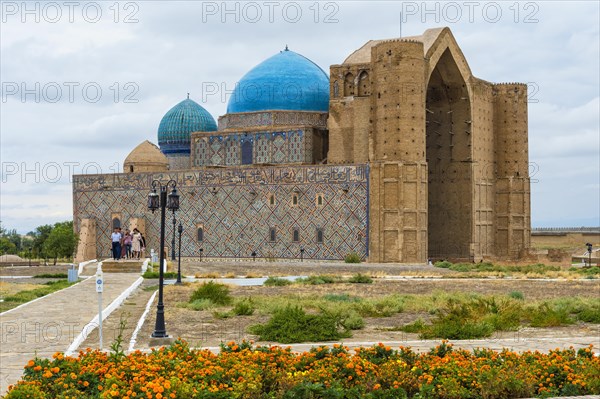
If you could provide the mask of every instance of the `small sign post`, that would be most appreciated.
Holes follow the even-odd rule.
[[[103,274],[100,270],[96,275],[96,292],[98,293],[99,313],[99,347],[101,351],[103,346],[102,325],[102,296],[104,284],[103,278]]]

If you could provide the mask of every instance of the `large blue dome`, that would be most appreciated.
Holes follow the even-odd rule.
[[[300,54],[290,51],[286,49],[264,61],[249,71],[240,81],[233,92],[227,108],[227,113],[234,113],[276,110],[327,112],[329,105],[329,79],[326,73],[316,64]]]
[[[158,141],[161,151],[165,154],[190,153],[190,133],[198,131],[217,131],[217,125],[213,117],[200,105],[189,98],[177,104],[166,113],[159,124],[158,133]]]

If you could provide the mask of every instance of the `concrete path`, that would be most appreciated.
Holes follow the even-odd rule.
[[[98,296],[93,278],[89,278],[70,287],[0,314],[0,396],[6,392],[8,385],[13,384],[21,377],[23,368],[27,362],[35,356],[42,357],[50,357],[56,352],[65,352],[82,333],[89,333],[90,328],[85,326],[98,314]],[[113,301],[119,297],[140,278],[140,274],[114,274],[104,273],[104,290],[102,300],[102,304],[105,311]]]

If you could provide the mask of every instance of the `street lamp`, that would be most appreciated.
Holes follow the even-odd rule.
[[[164,246],[165,240],[165,219],[166,209],[172,210],[174,214],[179,208],[179,196],[176,189],[177,183],[173,180],[168,181],[164,186],[157,180],[153,180],[151,184],[152,190],[148,196],[148,208],[153,213],[160,208],[161,212],[160,227],[159,272],[159,295],[157,307],[157,313],[155,327],[152,337],[159,338],[164,338],[168,337],[165,326],[163,297],[164,275],[163,265],[165,260]],[[172,188],[171,192],[167,195],[167,191],[170,185]],[[160,189],[160,196],[157,192],[157,189]]]
[[[175,242],[176,224],[175,211],[173,211],[173,221],[172,219],[173,229],[172,228],[173,233],[171,243],[171,260],[174,261],[176,260],[175,253]]]
[[[179,235],[178,259],[178,273],[177,280],[175,284],[177,285],[181,285],[182,284],[181,277],[181,238],[183,230],[183,227],[181,222],[180,222],[177,230]]]
[[[592,265],[592,244],[590,243],[586,243],[586,244],[588,251],[588,266],[591,267]]]

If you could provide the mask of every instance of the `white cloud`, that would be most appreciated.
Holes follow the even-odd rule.
[[[41,224],[69,218],[72,212],[71,189],[65,171],[74,162],[77,168],[98,164],[103,171],[114,171],[132,149],[144,139],[156,142],[156,131],[162,115],[190,92],[193,99],[202,102],[203,86],[213,82],[229,90],[253,66],[288,46],[316,62],[328,73],[330,65],[341,63],[349,54],[369,40],[418,34],[431,27],[449,26],[467,58],[475,76],[494,82],[516,81],[533,83],[539,90],[529,108],[530,160],[540,167],[531,188],[533,225],[599,223],[599,79],[600,59],[598,2],[498,2],[503,14],[495,24],[486,20],[481,10],[493,2],[478,2],[470,23],[465,2],[457,2],[463,15],[456,22],[448,19],[453,15],[427,14],[425,8],[443,10],[447,2],[299,2],[303,16],[294,24],[291,2],[277,3],[271,24],[268,20],[268,10],[261,1],[261,18],[253,24],[251,10],[239,15],[223,13],[222,2],[143,1],[118,3],[119,15],[115,17],[114,2],[102,2],[102,19],[94,24],[86,21],[81,12],[82,2],[70,23],[65,8],[58,23],[35,22],[30,14],[22,24],[20,14],[3,14],[7,21],[0,24],[0,78],[5,96],[5,83],[24,84],[29,89],[55,82],[64,88],[65,81],[78,83],[71,102],[66,91],[56,103],[46,101],[51,92],[45,93],[37,104],[31,93],[21,102],[21,92],[0,103],[1,162],[5,173],[7,164],[20,167],[16,175],[2,176],[0,215],[3,225],[25,232]],[[42,168],[57,162],[65,176],[58,182],[32,181],[32,175],[21,176],[23,169]],[[226,102],[218,95],[207,97],[203,105],[216,118],[226,112]],[[97,103],[90,102],[81,91],[85,84],[100,86],[102,95]],[[419,11],[401,23],[400,12],[414,5]],[[241,13],[247,2],[229,2],[229,11],[237,6]],[[203,8],[217,5],[217,14],[203,14]],[[134,103],[123,103],[124,95],[133,93]],[[537,23],[524,23],[525,17],[531,13]],[[122,22],[126,15],[138,20],[135,24]],[[119,102],[113,99],[118,88]],[[124,88],[130,82],[135,90]],[[323,22],[329,15],[331,24]]]

